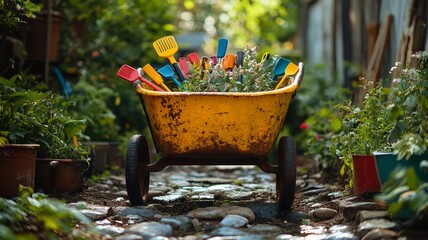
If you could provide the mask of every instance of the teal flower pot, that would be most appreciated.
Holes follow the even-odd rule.
[[[420,181],[427,182],[428,180],[428,174],[422,171],[419,166],[421,161],[428,158],[428,153],[421,155],[415,155],[411,157],[408,160],[404,159],[398,160],[396,155],[392,153],[386,152],[374,152],[376,167],[380,183],[382,186],[388,179],[390,174],[397,166],[409,168],[407,167],[413,167]]]
[[[398,160],[396,155],[392,153],[380,152],[374,152],[377,173],[381,186],[385,184],[389,177],[391,173],[398,167],[404,167],[406,168],[413,167],[418,178],[422,182],[428,182],[428,173],[424,172],[419,166],[422,160],[428,160],[428,152],[422,155],[415,155],[409,158],[408,160],[404,159]],[[407,220],[411,218],[414,213],[407,206],[396,213],[395,218],[403,220]],[[392,201],[393,203],[399,199],[396,199]]]

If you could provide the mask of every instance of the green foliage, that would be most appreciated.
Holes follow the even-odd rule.
[[[69,99],[75,103],[73,110],[77,116],[84,118],[87,122],[87,127],[84,132],[92,141],[108,141],[117,139],[119,128],[116,122],[116,116],[108,106],[107,101],[111,98],[118,96],[111,88],[105,87],[98,87],[93,85],[82,77],[74,87],[74,92]]]
[[[109,110],[104,115],[106,121],[111,121],[115,114],[115,121],[120,127],[119,131],[115,125],[112,129],[112,136],[92,130],[93,125],[88,127],[88,132],[95,132],[92,138],[114,138],[118,131],[125,132],[134,129],[141,131],[147,125],[140,102],[135,96],[135,90],[129,87],[129,83],[122,80],[116,76],[118,67],[125,63],[134,66],[140,66],[148,62],[155,63],[161,61],[153,49],[152,42],[162,36],[173,34],[175,30],[172,24],[175,17],[174,5],[166,1],[151,1],[147,0],[129,1],[123,1],[109,0],[105,1],[93,0],[85,1],[71,0],[59,1],[65,14],[64,23],[62,27],[60,47],[63,61],[61,67],[68,76],[70,82],[80,85],[80,79],[85,78],[86,82],[100,89],[109,89],[116,94],[103,103]],[[79,36],[73,24],[77,18],[83,26],[83,35]],[[96,104],[89,103],[84,108],[88,109]],[[95,121],[94,124],[99,124],[91,116],[85,113],[87,117]],[[86,99],[90,101],[102,101],[95,99]],[[109,122],[104,125],[112,124]]]
[[[243,66],[239,68],[235,66],[230,71],[224,70],[221,64],[219,63],[214,66],[209,70],[202,70],[202,65],[195,65],[192,74],[190,74],[188,79],[183,84],[181,91],[200,92],[256,92],[273,90],[277,82],[270,79],[273,77],[272,70],[273,66],[280,56],[272,56],[269,64],[263,65],[265,64],[256,61],[257,53],[257,47],[247,47],[243,50],[245,54],[244,57]],[[241,73],[242,77],[242,82],[240,82],[238,77]],[[202,78],[202,73],[205,72],[206,78]]]
[[[73,118],[68,110],[69,110],[73,103],[64,100],[57,95],[51,92],[45,92],[21,89],[18,85],[19,76],[14,76],[10,80],[0,77],[0,116],[1,130],[0,141],[3,143],[31,143],[40,144],[38,151],[38,157],[45,158],[59,158],[86,159],[88,155],[88,151],[84,146],[74,147],[72,139],[73,136],[80,136],[82,131],[86,125],[84,120]]]
[[[314,158],[317,162],[324,175],[331,177],[339,175],[337,171],[338,165],[338,161],[335,153],[331,151],[332,145],[332,138],[341,130],[342,124],[339,113],[339,109],[334,106],[343,101],[350,92],[341,87],[336,77],[328,72],[325,65],[314,65],[306,68],[304,80],[300,89],[296,97],[298,110],[296,118],[301,118],[305,120],[299,123],[300,132],[296,136],[297,145],[304,150],[304,154]]]
[[[420,222],[424,222],[427,220],[428,212],[428,183],[420,181],[417,176],[413,167],[403,168],[397,167],[390,175],[390,177],[386,183],[382,187],[382,193],[376,196],[376,200],[389,204],[388,208],[388,212],[394,216],[398,214],[405,214],[405,211],[408,211],[409,218],[406,223],[410,225]],[[422,161],[420,165],[426,165],[428,161]]]
[[[427,151],[428,147],[428,66],[426,63],[428,56],[428,52],[422,52],[418,54],[421,64],[419,69],[404,68],[400,70],[399,77],[394,80],[395,85],[391,92],[390,99],[391,103],[387,107],[395,124],[390,136],[390,141],[395,142],[394,147],[394,154],[398,155],[399,159],[404,158],[408,159],[412,154],[420,155]]]
[[[29,0],[12,0],[14,1],[6,0],[0,0],[0,39],[4,33],[17,31],[21,24],[25,23],[28,18],[34,17],[34,13],[40,11],[40,7]]]
[[[67,207],[64,203],[56,199],[52,199],[41,193],[33,193],[32,188],[20,186],[19,195],[15,200],[0,198],[0,239],[58,239],[63,238],[90,239],[96,235],[95,229],[89,219],[75,209]],[[80,231],[72,231],[78,224]]]
[[[386,102],[388,89],[381,86],[372,86],[370,83],[364,87],[370,89],[365,96],[361,106],[354,105],[349,103],[337,105],[340,110],[342,117],[342,129],[332,139],[332,144],[331,149],[344,163],[340,171],[341,175],[348,173],[350,184],[352,187],[352,155],[370,155],[375,151],[384,151],[393,145],[388,141],[390,133],[393,128],[393,123],[386,109]]]

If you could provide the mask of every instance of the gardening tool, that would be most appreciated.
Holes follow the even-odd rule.
[[[178,65],[174,57],[174,55],[178,50],[178,46],[173,36],[165,36],[153,42],[153,46],[155,50],[159,57],[168,58],[168,59],[172,65],[180,81],[185,81],[186,79]]]
[[[188,58],[190,63],[195,67],[195,66],[199,65],[199,59],[197,54],[193,52],[193,53],[188,54],[187,57]]]
[[[237,52],[235,60],[235,64],[238,68],[238,69],[243,67],[244,55],[245,53],[241,50]],[[239,72],[238,75],[238,82],[242,83],[243,79],[243,77],[242,73]]]
[[[282,75],[283,75],[287,67],[290,62],[290,61],[284,58],[279,58],[277,62],[275,64],[272,70],[273,74],[272,81],[277,80],[275,79]]]
[[[285,70],[285,72],[283,77],[277,85],[276,84],[275,90],[280,88],[280,87],[288,77],[294,75],[298,72],[299,68],[297,65],[291,62],[290,61]],[[300,82],[297,83],[300,84]]]
[[[213,66],[217,65],[218,61],[218,60],[217,56],[212,56],[210,57],[211,61],[211,66]]]
[[[181,87],[181,85],[179,81],[174,77],[175,73],[171,67],[170,65],[165,65],[157,70],[158,73],[163,77],[167,79],[172,79],[175,84],[179,87]]]
[[[152,88],[157,91],[164,91],[164,90],[155,84],[141,76],[136,69],[135,69],[128,65],[124,64],[119,70],[116,75],[130,82],[133,82],[137,80],[140,80],[148,85]]]
[[[218,61],[219,62],[221,63],[222,58],[225,56],[228,44],[228,40],[224,38],[220,38],[218,41],[217,55]]]
[[[223,69],[227,70],[229,72],[232,70],[235,65],[235,55],[233,54],[226,54],[222,63]]]
[[[262,56],[261,62],[260,63],[262,64],[267,60],[270,58],[270,53],[269,52],[265,52]]]
[[[164,89],[169,92],[171,92],[169,88],[163,83],[163,79],[162,78],[150,64],[148,62],[143,68],[144,73],[152,79],[156,84],[161,86]]]
[[[185,77],[188,78],[188,70],[189,70],[187,65],[187,61],[185,57],[180,57],[179,60],[179,64],[180,68],[182,71]]]
[[[209,71],[210,67],[208,60],[208,57],[207,56],[203,56],[201,60],[202,72],[202,79],[206,79],[206,71]]]
[[[137,67],[138,74],[141,76],[145,75],[144,74],[144,73],[141,67],[139,67],[138,69]]]

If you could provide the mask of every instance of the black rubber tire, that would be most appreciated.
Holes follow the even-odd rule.
[[[131,205],[147,205],[148,193],[150,177],[150,173],[147,169],[147,166],[150,162],[150,158],[148,149],[148,145],[146,139],[142,136],[137,134],[130,137],[128,142],[126,158],[125,171],[126,188]]]
[[[294,201],[296,185],[296,147],[294,139],[291,137],[285,136],[287,137],[281,137],[279,142],[278,149],[278,156],[277,160],[278,166],[278,170],[276,174],[276,189],[278,208],[278,212],[280,216],[290,211],[292,207]]]

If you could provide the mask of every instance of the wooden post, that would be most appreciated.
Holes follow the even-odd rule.
[[[50,50],[51,45],[51,41],[52,23],[52,12],[53,4],[51,0],[48,0],[47,22],[46,41],[46,50],[44,66],[44,78],[46,85],[48,85],[49,77],[49,73],[50,67],[49,69],[50,60],[50,56],[51,48]]]

